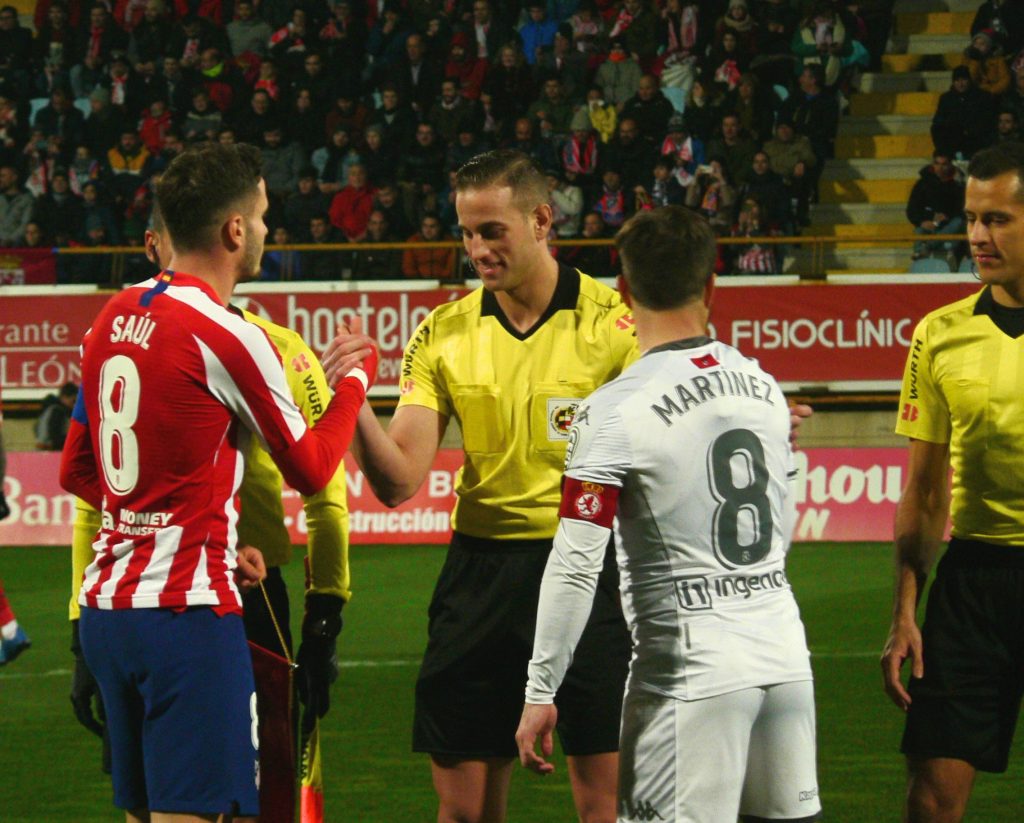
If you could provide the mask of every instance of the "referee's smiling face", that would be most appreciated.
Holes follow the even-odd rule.
[[[507,291],[515,289],[534,267],[534,259],[540,248],[530,215],[524,213],[516,203],[511,188],[504,186],[459,191],[456,197],[456,208],[466,254],[482,283],[489,291]]]
[[[993,287],[993,295],[1000,304],[1015,307],[1024,306],[1024,191],[1015,171],[1008,171],[985,181],[969,176],[966,188],[965,209],[968,238],[980,280]]]

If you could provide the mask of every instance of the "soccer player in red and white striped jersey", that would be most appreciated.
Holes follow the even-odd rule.
[[[175,251],[169,270],[110,299],[83,342],[82,386],[65,449],[60,478],[64,487],[102,510],[102,523],[80,594],[82,648],[102,692],[112,736],[115,803],[128,812],[128,819],[185,820],[191,815],[255,815],[255,743],[251,670],[240,617],[241,603],[235,577],[259,577],[246,560],[262,561],[236,546],[237,499],[247,438],[258,437],[293,488],[312,495],[330,481],[351,439],[357,414],[375,370],[376,353],[363,335],[348,348],[348,370],[325,414],[313,429],[307,428],[286,384],[279,356],[263,331],[227,310],[234,284],[257,274],[267,228],[262,220],[268,204],[257,151],[245,146],[212,146],[185,153],[171,164],[158,187],[157,199]],[[186,759],[202,756],[203,770],[181,768]],[[137,718],[140,699],[146,716]]]

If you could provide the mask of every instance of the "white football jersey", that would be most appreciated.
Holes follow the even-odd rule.
[[[607,487],[618,487],[618,509],[614,527],[624,612],[634,637],[629,687],[689,701],[746,688],[811,679],[809,654],[799,612],[786,576],[785,561],[795,514],[788,485],[792,467],[788,403],[775,380],[734,348],[702,336],[651,349],[620,376],[596,391],[578,407],[570,436],[562,514],[593,528],[604,520],[598,509],[615,499],[602,494]],[[544,667],[546,639],[538,635],[530,681]],[[563,611],[568,604],[542,603],[541,610]]]

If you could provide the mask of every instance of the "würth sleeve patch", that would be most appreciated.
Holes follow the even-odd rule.
[[[588,522],[607,528],[611,528],[615,516],[620,487],[607,485],[565,477],[559,514],[563,518]]]

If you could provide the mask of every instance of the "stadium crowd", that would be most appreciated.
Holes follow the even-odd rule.
[[[635,211],[682,203],[708,216],[720,237],[792,234],[804,226],[824,161],[831,155],[841,109],[859,71],[877,65],[888,35],[893,0],[707,0],[535,0],[497,3],[490,0],[116,0],[112,3],[42,0],[35,5],[33,33],[10,5],[0,10],[0,245],[21,247],[141,245],[160,171],[185,147],[200,141],[247,142],[260,146],[271,204],[268,220],[273,242],[431,241],[457,234],[452,171],[468,159],[493,146],[521,148],[547,169],[558,239],[610,236]],[[308,279],[360,278],[449,277],[458,274],[451,249],[268,254],[263,276]],[[753,242],[732,247],[720,271],[776,271],[774,252]],[[62,258],[59,279],[64,282],[105,282],[110,263],[101,256]],[[615,271],[610,247],[564,248],[563,258],[599,276]]]

